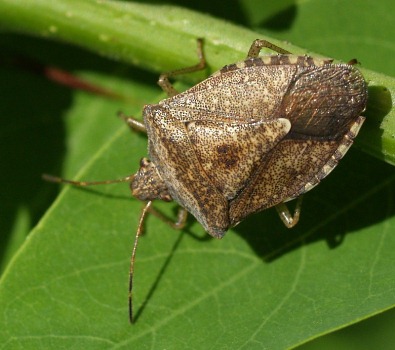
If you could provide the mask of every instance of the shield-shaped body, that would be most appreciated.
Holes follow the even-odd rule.
[[[361,74],[354,66],[346,64],[332,64],[331,60],[319,60],[306,56],[276,55],[249,59],[225,67],[197,85],[184,92],[153,105],[146,106],[144,110],[144,121],[148,136],[152,175],[150,181],[161,183],[165,193],[155,195],[159,198],[172,198],[192,214],[212,236],[220,238],[226,231],[249,215],[297,197],[311,189],[332,170],[350,147],[364,120],[359,114],[365,109],[367,97],[367,87]]]

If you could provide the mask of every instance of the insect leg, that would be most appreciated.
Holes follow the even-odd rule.
[[[149,207],[149,212],[170,226],[175,229],[181,229],[185,226],[188,214],[187,210],[181,207],[179,207],[177,215],[177,219],[175,222],[166,218],[163,214],[152,207]]]
[[[140,121],[132,117],[126,115],[122,112],[120,112],[119,111],[118,116],[123,119],[130,128],[131,129],[134,131],[136,131],[146,133],[146,128],[144,124]]]
[[[298,223],[301,211],[302,200],[303,196],[300,196],[297,200],[295,209],[293,215],[290,212],[286,204],[285,203],[281,203],[275,206],[275,207],[280,218],[283,222],[287,228],[291,228],[295,226]]]
[[[197,52],[199,59],[199,63],[193,66],[187,67],[180,69],[175,70],[164,73],[161,74],[158,81],[158,84],[168,95],[170,97],[177,95],[178,91],[173,87],[169,80],[169,77],[173,77],[177,75],[186,74],[205,69],[206,65],[206,61],[204,56],[203,47],[203,39],[199,38],[197,41]]]
[[[267,48],[272,50],[280,54],[291,54],[290,52],[279,47],[265,40],[257,39],[252,43],[252,44],[247,55],[247,58],[254,58],[258,57],[260,52],[262,48]]]

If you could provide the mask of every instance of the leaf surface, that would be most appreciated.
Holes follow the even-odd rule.
[[[293,347],[391,308],[395,302],[395,284],[393,264],[394,238],[394,167],[361,152],[354,147],[331,175],[305,197],[301,221],[295,229],[286,230],[272,209],[252,216],[231,231],[221,241],[211,240],[191,217],[184,232],[175,231],[153,216],[149,217],[138,247],[134,285],[135,325],[129,326],[127,319],[127,295],[130,252],[142,204],[131,198],[127,184],[84,189],[67,186],[20,247],[0,279],[0,342],[4,348],[131,348],[208,349],[212,348],[281,349]],[[19,47],[36,59],[69,68],[78,75],[127,97],[123,102],[57,87],[36,76],[7,69],[1,71],[5,101],[2,113],[13,118],[5,120],[4,130],[15,130],[13,138],[3,135],[4,153],[17,160],[3,179],[7,196],[2,208],[12,205],[5,232],[26,230],[26,222],[35,222],[39,214],[31,216],[37,202],[48,202],[50,184],[40,188],[40,172],[56,170],[73,179],[96,180],[121,177],[137,171],[139,159],[147,154],[145,136],[132,133],[114,116],[118,110],[138,116],[144,103],[154,103],[164,97],[154,85],[156,78],[66,46],[15,36],[3,36],[2,40],[11,48]],[[43,34],[40,25],[47,25],[46,35],[78,44],[88,49],[141,63],[144,67],[160,71],[192,64],[196,61],[195,37],[205,36],[208,60],[212,68],[242,59],[250,43],[259,34],[178,8],[109,2],[100,7],[91,1],[78,2],[58,1],[53,7],[47,2],[36,1],[36,7],[13,13],[4,10],[23,8],[16,2],[2,1],[0,20],[5,28]],[[372,121],[361,133],[357,145],[380,158],[391,160],[391,138],[393,77],[363,70],[372,86],[373,106],[367,112]],[[291,31],[283,34],[295,43],[346,60],[353,56],[313,46],[316,33],[309,31],[310,43],[298,41],[297,31],[304,32],[317,2],[300,3]],[[156,203],[157,207],[172,218],[176,217],[176,204]],[[367,67],[380,70],[361,54],[375,50],[362,50],[356,56]],[[152,35],[159,27],[165,34],[160,39]],[[108,28],[104,35],[91,21]],[[340,38],[341,29],[332,28],[334,38]],[[70,11],[80,18],[69,20],[66,14]],[[54,30],[44,15],[56,22]],[[69,37],[63,35],[63,24],[70,32]],[[358,10],[350,23],[357,23]],[[93,33],[88,39],[77,34]],[[107,41],[105,34],[117,39]],[[334,8],[329,18],[336,18]],[[382,95],[384,86],[390,93]],[[280,31],[271,33],[281,38]],[[394,74],[383,68],[382,73]],[[104,8],[108,16],[100,15]],[[20,216],[16,225],[12,219]]]

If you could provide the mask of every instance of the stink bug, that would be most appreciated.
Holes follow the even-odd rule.
[[[124,116],[125,120],[132,129],[147,132],[149,145],[148,152],[150,159],[142,158],[138,173],[116,181],[130,181],[133,196],[147,202],[140,219],[131,260],[129,301],[131,321],[132,317],[131,291],[136,248],[145,214],[150,211],[160,215],[150,206],[153,199],[174,200],[181,206],[178,220],[171,225],[180,228],[185,223],[186,213],[190,212],[202,225],[211,236],[221,239],[228,229],[236,225],[249,215],[274,206],[287,227],[293,227],[299,219],[301,201],[300,196],[314,187],[331,172],[350,147],[365,118],[359,115],[365,110],[367,98],[367,86],[360,72],[351,64],[333,64],[332,60],[294,55],[264,40],[254,40],[248,53],[246,60],[225,66],[205,80],[184,92],[178,93],[169,82],[168,77],[204,69],[206,65],[202,49],[202,40],[198,40],[199,65],[162,74],[158,83],[170,97],[154,105],[146,105],[143,112],[144,122]],[[111,182],[77,182],[46,176],[49,181],[72,183],[79,186]],[[285,203],[293,198],[299,198],[294,215],[290,214]],[[264,46],[279,53],[275,55],[259,57],[259,52]]]

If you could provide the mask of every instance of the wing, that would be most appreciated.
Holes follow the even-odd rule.
[[[365,81],[359,71],[350,65],[342,64],[338,65],[326,65],[319,67],[300,68],[283,99],[281,107],[280,114],[291,121],[292,127],[289,138],[296,139],[340,140],[348,131],[352,125],[365,108],[367,99],[367,90]]]
[[[303,69],[291,85],[289,91],[284,97],[280,113],[291,121],[291,130],[283,140],[263,158],[259,167],[239,196],[230,203],[230,217],[231,225],[235,225],[248,215],[296,197],[314,187],[322,179],[330,173],[350,147],[365,118],[359,116],[365,107],[367,95],[365,82],[359,72],[350,66],[344,65],[339,66],[325,65],[326,66]]]
[[[296,65],[287,65],[283,66],[260,66],[246,67],[240,70],[219,72],[184,92],[160,102],[161,105],[166,107],[175,118],[181,121],[203,120],[218,121],[239,121],[244,122],[253,120],[274,119],[279,118],[278,111],[282,100],[297,69]]]

